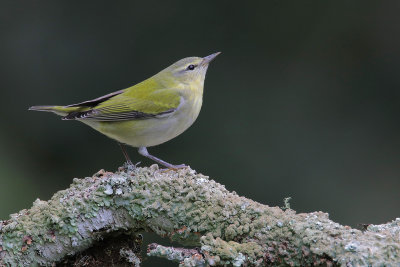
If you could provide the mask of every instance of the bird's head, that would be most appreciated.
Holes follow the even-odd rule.
[[[190,85],[190,87],[200,87],[202,88],[209,63],[217,56],[221,53],[218,52],[205,57],[190,57],[182,59],[173,64],[162,71],[158,74],[162,78],[168,79],[170,83],[172,79],[175,82],[183,84]]]

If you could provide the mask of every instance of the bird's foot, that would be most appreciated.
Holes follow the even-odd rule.
[[[176,171],[179,169],[187,168],[188,166],[184,164],[176,165],[168,164],[164,164],[166,165],[162,164],[166,167],[168,168],[159,169],[161,170],[159,171],[167,171],[171,170]]]
[[[174,165],[160,159],[152,155],[148,152],[146,147],[139,147],[138,151],[141,155],[146,157],[167,168],[167,170],[169,169],[176,170],[187,167],[186,165],[182,164],[178,165]],[[163,169],[160,170],[163,171]]]
[[[140,166],[141,162],[136,162],[138,163],[134,164],[129,160],[130,161],[126,161],[122,167],[124,170],[129,171],[134,171],[138,166],[139,164]]]
[[[174,169],[178,169],[187,168],[188,166],[184,164],[179,164],[181,165],[172,165],[172,167],[170,168]]]

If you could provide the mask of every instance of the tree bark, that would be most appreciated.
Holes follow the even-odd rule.
[[[135,234],[145,231],[152,232],[180,243],[184,246],[197,246],[199,249],[170,248],[154,244],[149,245],[148,255],[158,256],[181,262],[183,266],[209,265],[213,266],[228,264],[236,266],[307,266],[323,264],[330,265],[365,266],[399,266],[400,258],[400,218],[383,225],[368,225],[364,232],[330,221],[327,213],[320,212],[297,214],[294,210],[267,206],[230,192],[222,185],[188,168],[177,170],[159,170],[157,164],[147,168],[121,169],[115,173],[101,171],[93,176],[82,179],[75,178],[69,188],[58,192],[48,201],[36,200],[31,208],[11,215],[9,220],[0,221],[0,266],[32,266],[36,265],[53,266],[67,257],[89,249],[99,240],[111,234]],[[121,255],[137,261],[135,254],[121,249]]]

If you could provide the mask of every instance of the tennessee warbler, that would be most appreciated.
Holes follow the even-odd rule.
[[[126,144],[137,148],[140,154],[166,167],[175,169],[185,167],[185,165],[173,165],[158,158],[148,153],[147,147],[158,145],[170,140],[184,132],[187,128],[191,126],[198,116],[202,105],[203,89],[206,72],[209,64],[221,52],[217,52],[203,58],[199,57],[189,57],[180,60],[151,77],[131,87],[121,90],[90,100],[65,106],[31,106],[29,110],[52,112],[61,116],[63,120],[76,120],[84,123],[107,136],[117,141],[121,146],[124,155],[128,163],[132,163],[122,144]]]

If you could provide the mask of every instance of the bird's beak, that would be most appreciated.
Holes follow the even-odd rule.
[[[217,57],[221,52],[217,52],[215,53],[214,53],[208,56],[204,57],[202,62],[201,63],[205,65],[209,64],[209,63]]]

